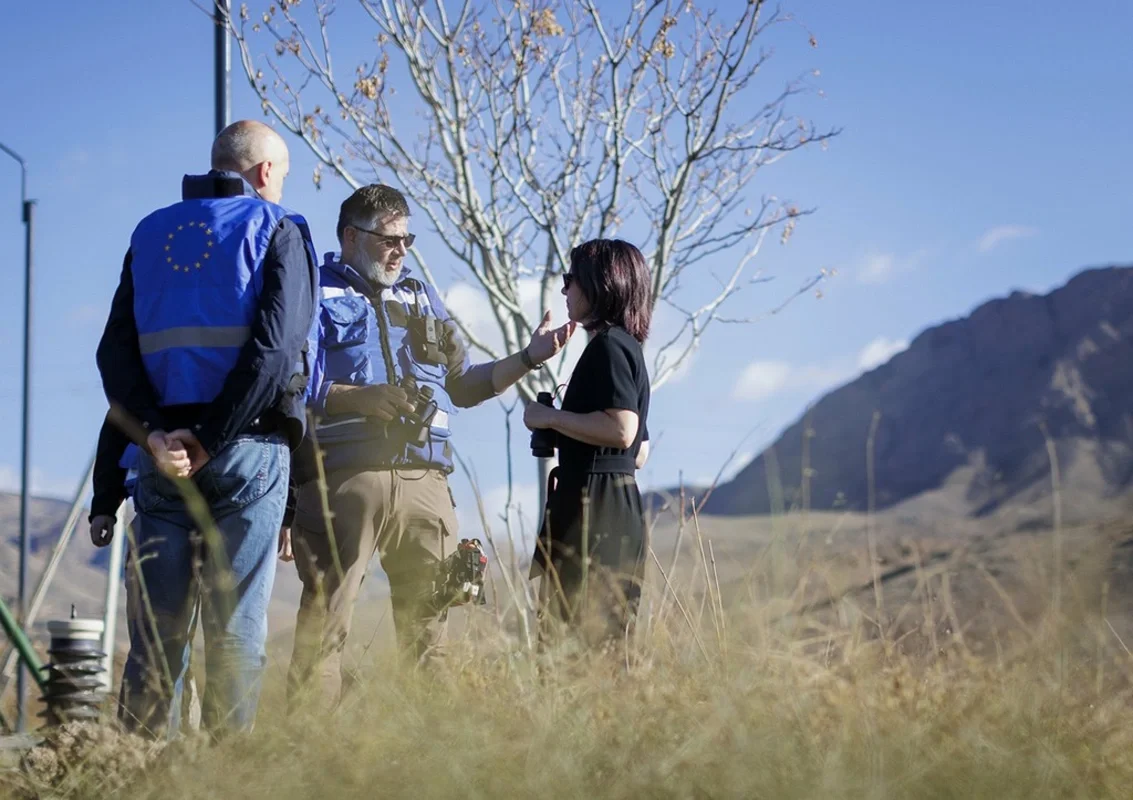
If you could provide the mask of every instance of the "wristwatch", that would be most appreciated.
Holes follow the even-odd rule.
[[[527,346],[520,351],[521,361],[528,370],[535,370],[542,369],[544,365],[534,363],[529,355]]]

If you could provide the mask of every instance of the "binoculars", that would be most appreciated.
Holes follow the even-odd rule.
[[[557,433],[550,429],[538,429],[532,431],[530,441],[532,455],[537,458],[550,458],[554,457],[557,440]],[[553,407],[553,395],[549,392],[544,391],[537,394],[537,402],[548,407]]]
[[[411,375],[405,375],[398,385],[406,392],[410,402],[415,404],[414,410],[404,416],[400,424],[406,439],[409,443],[417,447],[423,447],[428,443],[430,426],[438,407],[433,399],[434,391],[431,386],[425,385],[418,388],[416,381]]]

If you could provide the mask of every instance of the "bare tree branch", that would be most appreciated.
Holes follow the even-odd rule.
[[[768,94],[761,83],[773,31],[794,18],[757,0],[722,8],[701,7],[695,0],[629,0],[624,4],[551,0],[358,0],[363,19],[374,25],[376,54],[346,77],[334,70],[331,2],[262,1],[255,14],[245,5],[229,20],[245,74],[267,114],[302,141],[319,162],[313,179],[319,186],[325,169],[355,188],[375,179],[396,184],[423,212],[444,251],[484,295],[495,329],[490,336],[452,315],[471,346],[493,358],[519,349],[552,302],[573,245],[586,238],[620,236],[638,241],[652,268],[653,301],[676,311],[682,320],[655,352],[651,379],[655,389],[669,381],[715,322],[737,324],[745,318],[724,316],[723,309],[745,286],[744,276],[774,229],[786,243],[799,221],[814,211],[767,195],[756,203],[750,199],[763,168],[798,150],[825,143],[839,131],[820,131],[793,116],[790,104],[809,89],[801,77]],[[523,401],[562,382],[556,364],[518,386]],[[427,280],[436,285],[432,271],[415,248],[414,255]],[[786,302],[814,288],[827,274],[822,272]],[[678,299],[692,289],[699,300],[688,307]],[[535,287],[536,307],[526,306]]]

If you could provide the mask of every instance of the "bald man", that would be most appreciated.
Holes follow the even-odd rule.
[[[174,737],[180,731],[180,710],[198,599],[205,642],[205,682],[201,723],[214,735],[253,727],[266,657],[267,609],[273,585],[290,472],[290,453],[304,436],[307,369],[306,342],[316,306],[317,260],[305,220],[279,205],[290,162],[285,142],[265,124],[242,120],[223,130],[213,143],[209,173],[183,177],[181,201],[149,214],[134,230],[104,333],[97,350],[97,361],[107,399],[144,427],[147,437],[137,462],[134,491],[136,551],[132,556],[153,611],[130,621],[130,651],[124,670],[118,717],[127,729],[144,735]],[[190,481],[204,499],[216,536],[191,515],[182,490]]]

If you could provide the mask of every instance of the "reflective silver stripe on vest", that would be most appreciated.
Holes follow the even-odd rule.
[[[324,423],[318,423],[315,427],[319,430],[325,430],[346,425],[365,423],[369,421],[366,417],[353,417],[339,421]]]
[[[139,344],[142,355],[152,354],[167,349],[179,347],[199,347],[203,348],[240,347],[250,338],[250,328],[245,326],[233,327],[180,327],[139,335]]]
[[[375,418],[363,417],[353,417],[332,422],[320,422],[315,424],[318,431],[323,431],[349,425],[365,425],[370,424],[379,426],[385,423]],[[431,421],[430,428],[443,431],[449,430],[448,419],[448,414],[439,408]]]

